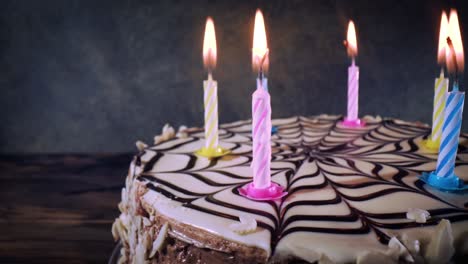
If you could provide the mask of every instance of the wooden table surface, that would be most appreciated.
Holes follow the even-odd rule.
[[[55,155],[0,155],[0,263],[107,263],[114,246],[114,242],[111,233],[111,226],[114,218],[118,216],[117,204],[120,200],[120,191],[123,185],[132,154],[66,155],[53,154]]]

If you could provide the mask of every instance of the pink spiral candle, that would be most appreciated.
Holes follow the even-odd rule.
[[[270,175],[271,147],[270,143],[271,139],[271,130],[272,126],[271,121],[271,111],[270,96],[268,92],[262,87],[262,83],[260,79],[257,79],[257,90],[253,93],[252,108],[252,122],[253,154],[253,159],[252,164],[254,177],[253,178],[253,184],[255,188],[263,189],[270,187],[271,183]]]
[[[268,57],[269,51],[267,46],[266,35],[263,18],[261,11],[257,10],[255,18],[254,40],[253,42],[252,57],[253,67],[258,73],[259,77],[257,80],[257,88],[252,97],[252,158],[253,182],[239,188],[239,194],[253,200],[274,200],[279,199],[287,194],[282,186],[271,181],[270,167],[271,163],[271,131],[272,127],[271,120],[271,110],[270,97],[267,86],[267,79],[263,76],[268,66]]]
[[[352,64],[348,69],[348,98],[347,115],[347,119],[350,120],[357,120],[358,118],[358,110],[359,88],[359,69],[360,68],[355,65],[354,59],[353,58]]]

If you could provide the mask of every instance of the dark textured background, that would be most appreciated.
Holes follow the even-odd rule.
[[[441,10],[450,6],[458,8],[465,48],[468,40],[468,8],[462,7],[463,1],[300,1],[62,1],[2,1],[0,5],[0,152],[115,152],[134,150],[135,139],[150,141],[167,121],[174,125],[202,125],[202,81],[206,76],[201,60],[202,40],[206,16],[214,16],[218,42],[218,67],[213,76],[219,81],[220,122],[250,118],[250,96],[255,86],[254,75],[251,70],[251,46],[255,8],[260,7],[264,12],[271,54],[269,79],[274,117],[327,113],[338,114],[346,112],[346,81],[349,62],[341,42],[345,37],[348,19],[354,19],[357,27],[359,51],[361,114],[377,114],[411,120],[431,121],[433,82],[439,71],[436,61],[438,30]],[[468,128],[468,114],[465,114],[464,129]]]

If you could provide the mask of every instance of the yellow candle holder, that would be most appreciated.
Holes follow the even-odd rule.
[[[212,159],[224,156],[230,153],[231,153],[231,151],[227,149],[221,148],[223,147],[209,148],[204,147],[195,152],[195,154],[198,156],[204,157],[208,159]]]
[[[428,152],[435,153],[439,153],[440,141],[434,141],[430,138],[429,138],[426,140],[421,141],[420,147],[424,150]]]

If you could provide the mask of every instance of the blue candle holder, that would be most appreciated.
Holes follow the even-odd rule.
[[[272,126],[271,133],[273,135],[277,133],[278,131],[278,127],[276,126]]]
[[[442,177],[438,175],[437,175],[435,171],[431,172],[423,172],[423,174],[418,178],[421,180],[431,186],[440,190],[452,192],[456,192],[467,191],[468,189],[468,185],[465,185],[463,180],[461,180],[457,175],[453,174],[447,177]]]

